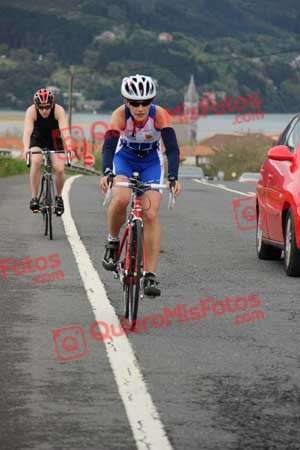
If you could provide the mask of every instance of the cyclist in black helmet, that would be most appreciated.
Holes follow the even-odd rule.
[[[25,115],[23,139],[24,153],[29,150],[34,151],[38,151],[45,147],[65,153],[59,129],[63,129],[63,134],[65,138],[70,138],[67,118],[63,107],[55,103],[55,98],[52,92],[44,88],[38,90],[34,95],[33,100],[34,104],[27,109]],[[64,211],[64,205],[62,197],[62,191],[64,183],[64,156],[57,154],[51,156],[53,166],[56,172],[55,181],[57,195],[56,196],[55,211],[58,216],[62,215]],[[37,196],[40,180],[40,167],[42,163],[42,155],[36,154],[32,156],[31,162],[30,181],[32,197],[30,204],[30,209],[34,212],[39,212],[39,202]]]

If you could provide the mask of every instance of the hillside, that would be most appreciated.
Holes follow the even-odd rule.
[[[300,63],[296,58],[300,53],[299,33],[300,29],[300,14],[296,0],[286,0],[284,10],[278,0],[267,0],[262,3],[257,0],[248,1],[232,0],[193,0],[188,3],[182,0],[150,0],[144,3],[137,0],[125,0],[121,3],[114,0],[107,2],[103,0],[69,0],[68,5],[62,0],[54,0],[47,8],[31,0],[2,0],[0,10],[0,102],[5,107],[24,108],[31,100],[33,90],[44,85],[54,85],[60,88],[62,94],[66,94],[68,85],[68,71],[71,64],[75,66],[75,85],[77,108],[83,107],[88,100],[99,100],[103,110],[110,110],[120,102],[119,85],[122,77],[131,73],[148,73],[157,79],[159,86],[159,101],[171,107],[181,102],[184,90],[192,73],[199,91],[221,91],[232,97],[258,92],[266,112],[289,112],[298,111],[300,102]],[[159,33],[168,33],[171,41],[159,40]],[[60,94],[59,101],[65,105],[67,97]]]

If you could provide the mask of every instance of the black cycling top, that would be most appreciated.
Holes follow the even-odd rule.
[[[61,138],[61,134],[59,129],[59,125],[54,113],[55,107],[51,109],[50,115],[47,118],[43,118],[37,109],[37,119],[34,124],[34,129],[31,136],[30,143],[30,148],[35,147],[41,147],[39,148],[47,147],[52,150],[63,150],[63,143]]]

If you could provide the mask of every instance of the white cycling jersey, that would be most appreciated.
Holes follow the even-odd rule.
[[[136,150],[141,150],[158,149],[161,136],[161,132],[155,126],[155,119],[156,109],[155,105],[151,105],[146,123],[142,127],[138,127],[135,123],[133,118],[130,113],[129,109],[125,104],[126,124],[125,129],[120,132],[120,136],[117,148],[117,152],[120,148],[125,147],[130,148]]]

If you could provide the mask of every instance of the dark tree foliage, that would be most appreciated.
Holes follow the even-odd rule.
[[[0,99],[2,107],[24,108],[31,100],[32,92],[42,86],[54,84],[61,90],[61,103],[67,102],[70,64],[74,66],[75,75],[76,107],[92,100],[102,101],[102,110],[110,110],[120,103],[120,82],[123,76],[135,73],[145,73],[154,77],[158,83],[158,101],[171,109],[181,102],[191,74],[193,74],[200,96],[203,91],[225,92],[230,98],[257,92],[262,100],[264,112],[291,112],[299,109],[300,97],[300,61],[296,59],[300,52],[299,32],[300,28],[300,15],[297,0],[286,0],[284,9],[280,0],[254,0],[246,2],[242,0],[162,0],[110,0],[53,0],[48,4],[42,6],[34,0],[1,0],[0,13]],[[161,41],[158,35],[163,32],[169,33],[172,41]]]

